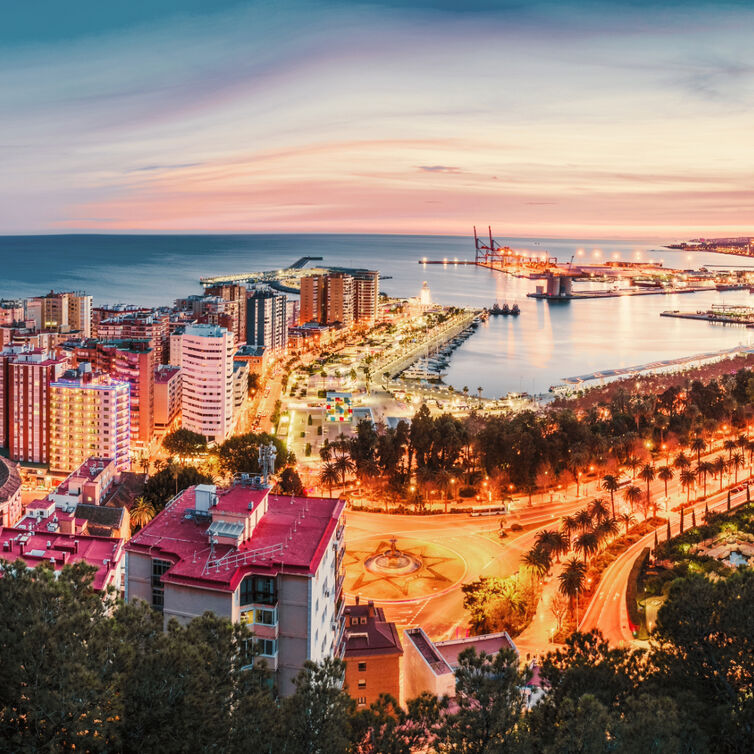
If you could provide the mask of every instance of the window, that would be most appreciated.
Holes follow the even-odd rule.
[[[171,565],[169,561],[154,559],[152,562],[152,607],[158,611],[162,612],[164,608],[164,588],[161,577],[169,569]]]
[[[241,583],[239,597],[241,605],[256,604],[262,604],[273,605],[277,603],[277,593],[275,579],[272,577],[256,576],[250,575],[245,577]]]
[[[359,706],[366,706],[366,697],[358,697],[357,702]]]
[[[366,662],[359,662],[358,665],[358,671],[361,672],[365,672],[366,670]]]
[[[366,680],[364,679],[359,679],[358,682],[358,688],[361,689],[365,689],[366,687]]]

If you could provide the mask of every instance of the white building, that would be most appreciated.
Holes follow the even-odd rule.
[[[208,441],[223,442],[232,431],[234,398],[233,385],[233,365],[235,349],[235,338],[233,333],[216,325],[196,324],[187,326],[181,336],[180,349],[180,365],[182,376],[182,427],[207,437]]]

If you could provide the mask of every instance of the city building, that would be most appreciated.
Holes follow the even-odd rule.
[[[7,300],[0,300],[0,325],[5,326],[16,326],[20,324],[25,324],[25,315],[23,301]]]
[[[232,431],[233,417],[233,367],[235,348],[235,339],[233,333],[214,325],[199,324],[186,326],[180,338],[180,365],[182,377],[182,427],[205,436],[211,442],[223,442]]]
[[[27,299],[25,303],[26,312],[25,319],[33,321],[37,331],[57,331],[62,333],[77,332],[83,337],[90,337],[92,333],[92,297],[80,292],[65,292],[57,293],[52,291],[44,296]]]
[[[96,505],[101,505],[118,480],[118,472],[114,458],[90,457],[67,477],[48,497],[60,508],[74,506],[80,503]]]
[[[94,337],[104,341],[124,341],[147,340],[152,351],[153,363],[152,368],[156,369],[158,365],[167,361],[168,354],[170,314],[166,312],[150,310],[136,310],[117,314],[110,318],[101,320],[96,326]]]
[[[53,514],[51,519],[45,518],[33,519],[28,517],[16,527],[0,527],[0,559],[12,562],[20,558],[30,569],[44,563],[58,573],[64,566],[83,561],[94,567],[93,588],[101,592],[112,586],[117,594],[121,593],[124,549],[122,539],[78,533],[63,533],[55,516],[61,514]]]
[[[246,345],[240,347],[236,352],[234,359],[237,361],[244,361],[248,364],[250,373],[263,374],[266,370],[270,362],[271,354],[265,346],[258,346]]]
[[[5,526],[14,526],[21,517],[23,511],[21,497],[22,481],[16,464],[0,456],[0,530]]]
[[[516,646],[507,632],[485,634],[438,642],[433,642],[420,627],[406,629],[403,634],[403,699],[415,698],[425,691],[438,696],[455,697],[455,671],[459,666],[458,657],[465,649],[474,648],[477,653],[485,652],[490,655],[495,655],[502,649],[510,649],[518,654]]]
[[[130,383],[131,389],[131,435],[132,445],[148,445],[152,439],[154,428],[155,355],[151,340],[146,339],[122,339],[107,341],[92,339],[69,341],[63,344],[63,348],[73,354],[76,365],[83,363],[90,363],[93,371],[105,372],[117,380]]]
[[[237,305],[227,311],[231,314],[232,319],[230,328],[234,333],[237,343],[242,343],[247,342],[247,289],[244,285],[225,284],[208,287],[204,292],[209,296],[216,296],[225,301],[234,302]]]
[[[83,503],[67,503],[61,507],[49,497],[31,503],[27,506],[23,519],[16,524],[15,528],[42,532],[47,531],[70,535],[88,535],[120,539],[126,542],[130,536],[130,515],[127,508]]]
[[[156,429],[161,430],[168,429],[180,415],[182,394],[181,388],[182,378],[180,367],[171,365],[161,365],[154,374],[154,424]]]
[[[356,596],[356,604],[345,606],[345,648],[344,659],[346,664],[345,687],[356,700],[359,707],[366,707],[375,702],[382,693],[390,694],[397,700],[401,701],[401,659],[403,651],[398,631],[394,623],[386,621],[383,609],[375,606],[372,600],[363,605]]]
[[[303,325],[312,322],[327,324],[337,324],[348,327],[355,322],[374,323],[377,316],[379,288],[379,275],[377,271],[358,269],[331,271],[326,274],[302,277],[300,283],[299,323]]]
[[[56,358],[52,352],[40,349],[32,349],[22,346],[6,348],[0,355],[0,443],[7,448],[11,459],[24,463],[47,464],[50,456],[50,385],[64,370],[66,363],[65,359]]]
[[[268,288],[259,288],[249,293],[247,302],[246,315],[246,341],[249,345],[265,347],[271,353],[278,353],[284,350],[287,345],[288,328],[287,323],[287,297],[283,294],[276,293]]]
[[[142,600],[164,613],[165,625],[172,618],[184,624],[208,610],[231,621],[246,623],[255,631],[259,654],[274,673],[281,694],[294,692],[293,680],[306,660],[320,661],[329,656],[343,656],[344,504],[343,500],[274,496],[262,485],[240,483],[222,491],[209,484],[188,488],[130,540],[126,547],[126,601]]]
[[[71,370],[50,385],[50,466],[52,470],[69,473],[81,466],[89,457],[112,458],[118,470],[128,470],[130,466],[130,387],[128,383],[115,380],[105,373],[92,372],[87,364],[82,364],[75,370]]]
[[[233,413],[234,417],[240,416],[245,401],[249,393],[249,375],[250,371],[248,362],[243,360],[234,359],[233,366]]]

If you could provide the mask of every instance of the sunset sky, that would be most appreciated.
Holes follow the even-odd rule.
[[[467,233],[472,225],[492,224],[500,235],[587,237],[677,238],[754,231],[754,12],[749,3],[649,2],[494,2],[490,0],[376,0],[372,2],[238,2],[206,0],[106,2],[45,0],[4,7],[0,33],[0,232],[136,231]]]

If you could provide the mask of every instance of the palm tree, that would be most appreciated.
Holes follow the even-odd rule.
[[[551,567],[551,557],[549,552],[539,545],[536,545],[524,555],[523,560],[527,567],[533,571],[537,575],[539,579],[544,579]]]
[[[627,512],[619,515],[619,520],[625,525],[626,529],[626,534],[627,536],[630,527],[636,523],[636,517],[631,513]]]
[[[566,553],[569,548],[569,539],[566,534],[554,529],[545,529],[538,532],[535,538],[536,546],[541,548],[546,551],[549,555],[556,557],[556,562],[559,562],[560,555]]]
[[[650,483],[655,479],[656,473],[654,468],[651,464],[647,463],[643,467],[639,473],[639,475],[646,483],[646,499],[647,509],[649,509],[651,503],[650,494]]]
[[[575,516],[565,516],[562,521],[562,530],[568,541],[569,550],[570,549],[571,541],[573,534],[580,528]]]
[[[609,517],[609,511],[602,498],[597,498],[589,505],[588,509],[591,517],[598,522]]]
[[[603,477],[602,486],[604,490],[610,493],[612,514],[614,518],[615,516],[614,494],[619,489],[619,485],[617,477],[611,474],[608,474]]]
[[[599,547],[599,536],[593,531],[587,531],[582,533],[576,538],[575,545],[575,549],[581,552],[585,562],[588,562],[589,557],[597,551]]]
[[[706,461],[699,464],[696,470],[697,475],[702,477],[703,487],[703,496],[706,497],[706,493],[707,475],[714,472],[714,466],[710,461]]]
[[[632,476],[635,480],[636,476],[636,470],[641,464],[640,460],[634,456],[629,456],[626,460],[625,464],[632,472]]]
[[[679,452],[674,460],[673,465],[678,469],[685,469],[689,467],[691,463],[690,461],[683,451]]]
[[[690,444],[690,449],[697,453],[697,464],[701,463],[700,462],[700,455],[702,451],[706,449],[707,443],[701,435],[697,435]]]
[[[738,443],[734,440],[728,439],[724,441],[723,446],[724,450],[728,451],[729,455],[728,461],[730,462],[732,459],[732,452],[738,449]]]
[[[129,512],[131,524],[139,528],[141,528],[151,521],[154,517],[156,513],[152,504],[148,502],[145,498],[140,496],[135,501]]]
[[[723,476],[728,467],[728,464],[723,456],[719,454],[712,463],[714,469],[714,473],[719,475],[719,490],[722,491],[723,481]]]
[[[576,615],[576,622],[578,625],[578,596],[583,588],[587,570],[585,564],[577,558],[573,558],[567,562],[563,570],[559,576],[559,589],[560,593],[568,597],[571,603],[571,608],[572,612],[575,603]]]
[[[730,460],[730,464],[734,469],[735,476],[734,480],[734,484],[738,483],[737,482],[737,478],[738,468],[744,465],[744,458],[743,454],[737,451],[733,453]]]
[[[588,509],[584,508],[577,512],[574,517],[578,525],[582,532],[589,530],[592,526],[592,517]]]
[[[319,450],[319,454],[323,462],[328,462],[332,459],[333,453],[333,447],[327,438],[324,443]]]
[[[619,530],[617,521],[613,518],[603,518],[599,523],[595,531],[597,536],[600,541],[606,540],[615,537]]]
[[[642,492],[640,488],[635,485],[631,485],[625,490],[624,494],[624,498],[629,504],[632,512],[637,503],[638,503],[642,496]]]
[[[657,472],[658,478],[664,482],[665,492],[665,497],[668,498],[668,482],[674,478],[674,474],[672,468],[666,465],[659,468]]]
[[[354,463],[348,456],[342,455],[334,461],[334,465],[341,476],[342,484],[345,487],[345,482],[346,474],[350,472],[354,469]]]
[[[335,464],[331,462],[328,462],[323,465],[319,475],[319,480],[320,484],[326,485],[329,487],[330,497],[332,497],[332,487],[339,482],[340,478],[339,470],[336,468]]]
[[[680,474],[680,480],[682,488],[685,488],[687,492],[687,504],[690,500],[690,489],[694,484],[696,480],[696,474],[692,470],[688,469],[683,469]]]

